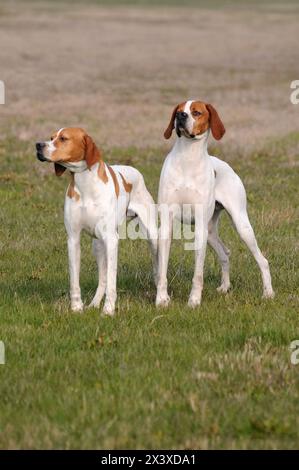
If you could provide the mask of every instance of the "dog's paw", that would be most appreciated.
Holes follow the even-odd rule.
[[[199,306],[200,306],[201,302],[201,295],[190,295],[188,302],[188,306],[193,309]]]
[[[103,308],[103,312],[102,310],[103,315],[108,316],[114,316],[115,312],[115,308],[109,303],[105,304]]]
[[[157,296],[156,301],[156,307],[159,308],[167,308],[169,304],[170,300],[169,294],[168,296],[167,294],[162,296]]]
[[[273,299],[275,296],[275,292],[271,289],[269,290],[264,290],[263,292],[263,296],[261,296],[265,299]]]
[[[78,302],[71,303],[71,310],[74,312],[83,312],[83,310],[84,306],[82,301],[76,301]]]
[[[218,293],[224,294],[228,293],[228,292],[230,289],[230,284],[226,285],[227,284],[222,284],[216,289]]]

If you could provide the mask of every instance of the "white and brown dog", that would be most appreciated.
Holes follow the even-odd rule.
[[[67,168],[71,173],[71,180],[65,196],[64,217],[68,239],[71,309],[78,312],[83,309],[79,279],[80,267],[80,234],[83,229],[93,237],[93,251],[97,261],[99,274],[97,290],[90,306],[98,307],[105,293],[104,313],[110,315],[114,314],[117,295],[116,291],[118,240],[118,228],[125,219],[128,212],[137,215],[141,224],[145,230],[149,241],[155,267],[157,252],[157,233],[156,218],[152,209],[154,202],[145,185],[143,177],[134,167],[119,165],[108,166],[102,159],[99,151],[90,136],[82,128],[63,128],[54,134],[49,141],[36,143],[37,157],[40,161],[54,162],[56,175],[60,176]]]
[[[270,298],[274,296],[268,262],[259,249],[246,209],[246,193],[242,181],[229,165],[215,157],[210,156],[207,149],[208,137],[211,129],[213,137],[218,140],[222,138],[225,130],[217,112],[213,106],[200,101],[194,101],[190,100],[176,106],[164,135],[167,140],[171,137],[173,129],[176,129],[177,136],[174,146],[165,161],[161,172],[158,201],[161,214],[161,225],[159,233],[159,239],[158,284],[156,302],[156,306],[167,306],[170,300],[167,289],[167,270],[172,233],[173,219],[179,219],[186,223],[195,222],[195,239],[197,243],[195,251],[195,269],[192,289],[188,303],[192,308],[200,304],[203,285],[203,270],[207,241],[216,252],[222,267],[222,281],[218,291],[227,292],[230,286],[229,269],[229,251],[220,240],[217,229],[219,216],[222,209],[226,210],[230,216],[237,231],[253,255],[260,269],[263,283],[263,296]],[[186,204],[191,206],[190,216],[184,217],[180,209]],[[201,217],[196,219],[195,215],[196,205],[201,208]],[[167,205],[169,210],[164,211]]]

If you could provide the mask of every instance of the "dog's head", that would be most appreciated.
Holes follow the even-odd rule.
[[[101,157],[100,153],[92,139],[83,129],[79,128],[63,128],[53,134],[49,141],[41,142],[36,143],[37,158],[41,161],[54,162],[56,175],[59,176],[68,168],[74,171],[79,171],[86,168],[90,168],[96,163],[100,161]]]
[[[225,132],[224,126],[215,108],[210,104],[205,103],[201,101],[193,101],[189,100],[176,106],[174,109],[168,126],[164,133],[164,137],[168,139],[171,137],[174,127],[178,136],[179,137],[183,136],[187,138],[194,139],[205,133],[209,129],[211,129],[212,135],[216,140],[220,140],[223,136]]]

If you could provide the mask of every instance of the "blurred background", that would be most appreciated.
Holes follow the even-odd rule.
[[[47,138],[53,130],[64,126],[79,125],[87,128],[101,146],[132,147],[164,146],[162,134],[172,109],[176,104],[189,98],[198,98],[215,104],[228,130],[223,144],[238,147],[244,152],[262,144],[265,138],[281,136],[295,129],[298,124],[298,109],[290,103],[290,82],[298,77],[298,38],[299,6],[297,1],[238,1],[234,0],[188,1],[171,0],[91,1],[7,1],[0,3],[0,78],[6,84],[6,105],[1,107],[0,124],[0,137],[11,135],[22,140],[34,140]]]

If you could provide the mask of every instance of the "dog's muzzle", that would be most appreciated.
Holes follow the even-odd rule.
[[[184,112],[178,112],[176,115],[176,132],[179,138],[180,137],[181,137],[182,130],[186,137],[190,137],[193,138],[194,136],[189,134],[189,133],[186,128],[186,123],[188,116],[188,114]]]
[[[41,142],[38,142],[37,144],[36,142],[37,159],[43,162],[43,161],[47,161],[43,154],[43,151],[46,146],[46,144]]]

